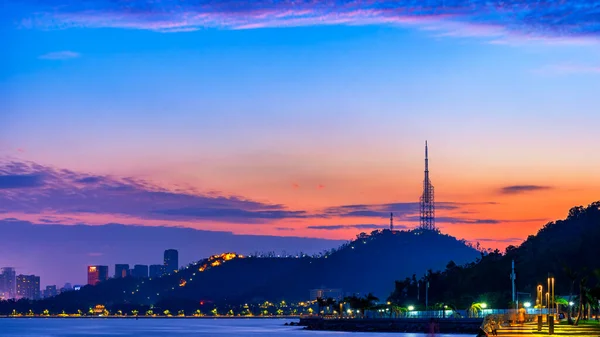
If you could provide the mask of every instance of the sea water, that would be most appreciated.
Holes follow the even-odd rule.
[[[70,318],[61,319],[53,318],[6,318],[0,320],[0,337],[100,337],[104,336],[117,337],[188,337],[206,336],[229,337],[264,336],[268,337],[283,336],[318,336],[327,337],[331,336],[378,337],[396,336],[405,337],[424,337],[428,335],[419,333],[365,333],[314,331],[308,331],[296,326],[285,326],[285,322],[298,321],[289,319],[143,319],[92,319]],[[468,335],[438,334],[439,337],[464,337]]]

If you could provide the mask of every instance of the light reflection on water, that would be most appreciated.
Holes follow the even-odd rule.
[[[362,333],[307,331],[295,326],[284,326],[285,322],[298,321],[287,319],[149,319],[77,319],[11,318],[0,320],[0,337],[83,337],[87,336],[98,337],[102,336],[113,337],[166,337],[215,336],[220,337],[273,336],[320,336],[324,337],[331,336],[385,337],[389,336],[412,337],[425,337],[427,334],[411,333]],[[464,337],[469,335],[462,335],[440,334],[435,337]]]

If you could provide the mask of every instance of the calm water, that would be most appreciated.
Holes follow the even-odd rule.
[[[270,336],[320,336],[324,337],[333,336],[385,337],[389,336],[412,337],[425,337],[427,334],[403,333],[387,333],[383,334],[371,333],[325,332],[305,331],[298,327],[283,326],[284,322],[290,322],[290,319],[162,319],[142,319],[138,320],[126,319],[60,319],[26,318],[9,319],[0,319],[0,337],[81,337],[88,336],[97,337],[101,336],[122,337],[160,337],[217,336],[221,337]],[[437,335],[441,337],[464,337],[467,335]]]

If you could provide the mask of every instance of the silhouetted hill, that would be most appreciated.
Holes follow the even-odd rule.
[[[373,231],[370,235],[362,233],[354,240],[319,257],[298,256],[281,258],[275,257],[241,257],[233,253],[216,256],[194,263],[174,274],[153,280],[115,279],[104,282],[94,287],[86,286],[79,291],[60,295],[54,301],[68,302],[83,308],[98,303],[110,304],[127,303],[154,304],[165,298],[179,298],[197,302],[204,301],[236,303],[253,302],[264,300],[275,301],[300,301],[308,299],[310,289],[321,288],[339,288],[348,293],[363,293],[372,292],[384,298],[393,290],[394,280],[415,274],[422,275],[430,269],[436,270],[445,267],[449,260],[465,263],[479,257],[479,252],[462,241],[448,235],[426,231]]]
[[[432,303],[451,303],[461,307],[469,306],[473,302],[484,301],[495,307],[507,307],[511,298],[511,282],[509,277],[511,270],[511,261],[515,260],[516,282],[517,291],[529,293],[535,298],[535,287],[539,284],[545,284],[549,273],[555,276],[555,294],[568,295],[572,292],[579,293],[579,281],[584,278],[584,288],[592,288],[600,284],[599,274],[593,272],[600,269],[600,202],[595,202],[586,207],[576,207],[571,209],[566,219],[548,223],[535,234],[530,236],[519,247],[509,246],[503,255],[498,251],[482,255],[476,263],[472,263],[462,266],[451,262],[443,272],[434,272],[429,275],[430,285],[429,297]],[[396,282],[396,289],[390,298],[399,303],[416,303],[416,280],[407,280]]]
[[[358,235],[357,239],[319,257],[244,257],[231,253],[211,257],[190,265],[177,273],[152,280],[127,278],[110,280],[93,287],[88,285],[79,291],[65,293],[54,298],[31,304],[25,301],[19,304],[2,303],[0,309],[9,312],[15,307],[22,311],[28,308],[73,312],[100,303],[114,308],[127,308],[154,305],[176,309],[183,308],[194,310],[198,307],[211,310],[217,304],[255,303],[259,301],[297,301],[307,299],[310,289],[322,287],[341,288],[346,292],[374,292],[382,299],[389,293],[396,279],[395,289],[388,299],[400,305],[423,306],[424,287],[420,287],[421,302],[417,301],[417,278],[413,274],[421,275],[428,269],[426,277],[430,281],[429,296],[430,305],[448,304],[461,308],[469,307],[473,302],[483,301],[494,307],[508,307],[511,295],[510,267],[514,259],[517,276],[517,291],[535,294],[535,285],[545,282],[549,272],[556,278],[556,294],[583,294],[584,301],[600,300],[600,271],[599,253],[600,233],[600,201],[586,207],[573,207],[565,219],[549,223],[517,247],[509,246],[504,254],[498,252],[480,253],[465,243],[450,236],[432,232],[409,231],[393,232],[387,230]],[[478,256],[475,262],[464,263]]]

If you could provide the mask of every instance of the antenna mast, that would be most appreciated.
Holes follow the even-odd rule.
[[[424,174],[423,189],[422,194],[420,198],[420,222],[419,229],[424,230],[436,231],[435,222],[435,212],[434,189],[429,177],[428,158],[428,145],[426,140],[425,147],[425,169]]]

